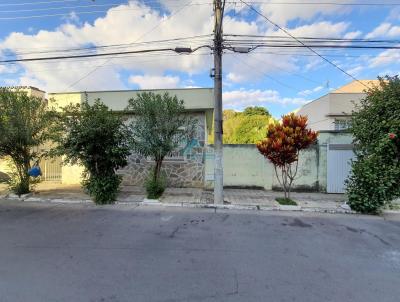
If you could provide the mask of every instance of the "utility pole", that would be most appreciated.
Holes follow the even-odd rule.
[[[222,0],[214,0],[214,13],[215,17],[214,32],[214,47],[213,51],[214,55],[214,164],[215,162],[214,171],[214,204],[223,204],[223,147],[222,136],[223,132],[222,107],[222,56],[223,44],[222,46],[223,37],[222,26],[224,5]]]

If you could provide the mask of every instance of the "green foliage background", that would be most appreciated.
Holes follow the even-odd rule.
[[[246,107],[243,112],[238,112],[230,109],[224,110],[223,115],[224,124],[223,125],[223,144],[254,144],[264,138],[268,127],[274,120],[266,108],[254,106],[256,107]],[[213,144],[213,134],[209,138],[209,142]]]

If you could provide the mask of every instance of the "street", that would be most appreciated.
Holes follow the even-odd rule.
[[[216,211],[209,209],[164,208],[155,206],[144,206],[138,207],[126,205],[108,206],[24,203],[2,200],[0,206],[0,302],[41,301],[95,302],[144,301],[167,302],[178,301],[302,301],[306,302],[341,301],[379,302],[400,301],[400,221],[368,216],[286,212],[248,211]]]

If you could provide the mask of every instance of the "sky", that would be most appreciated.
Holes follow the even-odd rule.
[[[100,53],[162,48],[212,46],[213,11],[211,0],[144,0],[140,1],[104,0],[0,0],[0,60],[91,53]],[[189,55],[179,54],[170,51],[119,56],[70,59],[0,64],[0,86],[30,85],[49,92],[136,89],[213,87],[210,70],[213,66],[213,59],[209,48],[204,47]],[[352,81],[351,77],[317,56],[306,48],[272,48],[264,47],[245,54],[225,50],[223,58],[223,109],[243,110],[246,106],[264,106],[276,117],[289,112],[335,89]],[[337,1],[317,0],[302,1],[294,0],[247,0],[255,9],[296,37],[391,40],[394,45],[400,46],[400,2],[390,1],[357,1],[345,0]],[[399,74],[400,68],[400,49],[315,49],[319,53],[356,79],[375,79],[379,76]],[[237,0],[228,1],[226,5],[223,31],[227,40],[234,39],[228,35],[285,36],[283,32]]]

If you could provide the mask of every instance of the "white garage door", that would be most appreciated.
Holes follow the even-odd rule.
[[[345,181],[350,173],[351,167],[351,159],[355,156],[352,150],[354,146],[347,144],[328,144],[327,161],[327,193],[345,193]]]

